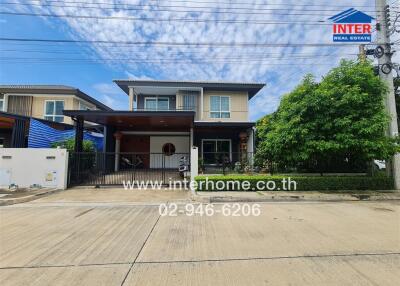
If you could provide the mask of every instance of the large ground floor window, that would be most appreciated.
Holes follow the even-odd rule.
[[[205,165],[206,164],[217,164],[222,163],[223,160],[227,161],[227,160],[231,161],[231,140],[229,139],[203,139],[202,142],[202,157]]]

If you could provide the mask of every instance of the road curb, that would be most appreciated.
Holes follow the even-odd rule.
[[[246,197],[224,196],[212,196],[196,195],[192,195],[192,200],[197,202],[204,203],[223,203],[246,202],[250,203],[255,202],[312,202],[340,202],[369,201],[400,201],[400,197],[396,196],[384,196],[364,194],[348,194],[344,196],[337,195],[339,196],[328,195],[326,196],[323,195],[319,196],[295,195],[291,195],[281,196],[280,195],[265,197]]]
[[[0,199],[0,206],[5,206],[23,203],[32,201],[58,192],[62,191],[64,190],[56,189],[52,189],[45,192],[29,195],[22,197],[15,198],[11,198],[7,199],[8,198]]]

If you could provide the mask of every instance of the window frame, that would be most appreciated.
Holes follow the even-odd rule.
[[[209,117],[213,119],[230,119],[231,117],[231,96],[225,95],[210,95],[209,106]],[[219,98],[219,110],[214,111],[212,108],[211,102],[213,97],[215,97]],[[228,111],[224,110],[222,110],[222,103],[221,99],[224,98],[228,98]],[[228,117],[222,117],[223,112],[228,114]],[[214,117],[212,116],[212,114],[216,114],[218,116]]]
[[[93,108],[92,108],[87,104],[84,102],[80,100],[79,103],[79,110],[85,111],[86,110],[93,110]],[[82,107],[85,107],[85,109],[82,109]]]
[[[170,107],[170,98],[168,97],[160,97],[156,96],[158,97],[145,97],[144,100],[144,110],[149,111],[168,111],[170,110],[169,105]],[[156,106],[155,110],[153,109],[148,109],[146,105],[147,105],[147,100],[155,100],[156,102]],[[167,100],[167,109],[159,109],[159,101],[160,99]]]
[[[182,101],[182,110],[187,111],[196,111],[197,109],[197,98],[195,94],[183,94],[181,95]],[[189,99],[189,101],[193,101],[193,105],[191,106],[185,106],[185,103],[186,99]]]
[[[204,141],[210,141],[215,142],[215,151],[213,152],[218,152],[217,149],[218,145],[217,142],[224,141],[228,141],[229,143],[229,157],[231,162],[232,160],[232,139],[210,139],[206,138],[208,139],[201,139],[201,157],[204,161]],[[206,164],[209,165],[217,165],[215,164]]]
[[[65,108],[65,100],[53,99],[55,100],[45,100],[44,103],[44,107],[43,118],[50,121],[63,123],[64,121],[64,115],[59,115],[55,114],[56,110],[56,102],[62,102],[63,104],[63,111]],[[54,107],[53,114],[47,114],[47,104],[48,102],[52,102],[54,103]],[[62,117],[62,121],[57,121],[54,119],[58,117]],[[47,118],[50,117],[51,117],[51,119]]]
[[[175,155],[176,151],[176,148],[174,144],[169,142],[168,142],[164,144],[163,143],[162,149],[162,151],[161,149],[163,155],[167,157],[169,157]],[[168,145],[170,148],[171,149],[167,151],[169,152],[165,152],[164,147],[165,149]]]
[[[6,102],[6,95],[4,94],[0,94],[0,102],[2,102],[2,108],[1,106],[0,111],[7,111],[5,110]]]

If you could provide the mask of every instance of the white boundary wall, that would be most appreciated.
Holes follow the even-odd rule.
[[[18,187],[29,187],[35,184],[48,188],[67,189],[68,153],[65,149],[43,149],[21,148],[0,148],[0,188],[7,188],[12,184],[18,185]]]
[[[198,176],[198,147],[193,146],[191,149],[191,158],[190,163],[191,161],[190,174],[191,180],[194,181],[195,177]]]

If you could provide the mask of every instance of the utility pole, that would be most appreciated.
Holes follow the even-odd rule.
[[[366,45],[363,44],[359,45],[359,52],[358,57],[360,62],[365,62],[366,60],[366,55],[365,46]]]
[[[378,58],[379,70],[379,77],[387,83],[388,90],[385,99],[385,105],[387,112],[390,116],[390,122],[388,128],[388,136],[393,137],[398,136],[398,130],[397,115],[394,91],[393,78],[392,71],[388,72],[389,68],[393,67],[391,60],[392,53],[391,52],[389,24],[390,24],[388,6],[385,0],[375,0],[377,20],[377,42],[384,50],[384,55]],[[394,178],[395,189],[400,191],[400,154],[395,154],[390,161],[386,164],[386,168]],[[387,68],[385,72],[383,71]]]

